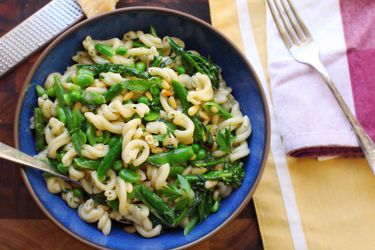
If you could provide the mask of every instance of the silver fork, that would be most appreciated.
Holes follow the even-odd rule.
[[[374,174],[375,174],[375,144],[369,136],[364,130],[348,107],[343,98],[337,89],[327,71],[325,67],[322,63],[319,56],[319,48],[317,43],[313,39],[307,28],[299,16],[290,0],[266,0],[281,37],[292,56],[299,62],[309,65],[319,72],[334,96],[351,125],[356,135],[363,152]]]

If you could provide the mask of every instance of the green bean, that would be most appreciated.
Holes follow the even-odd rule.
[[[90,145],[92,146],[96,144],[96,137],[95,128],[91,123],[87,123],[86,134],[87,139]]]
[[[125,88],[124,84],[120,83],[113,85],[103,94],[103,95],[106,102],[108,102],[114,98],[115,97],[122,93],[122,92]]]
[[[146,64],[143,62],[137,62],[135,66],[136,69],[141,72],[144,72],[146,68]]]
[[[210,167],[215,166],[217,165],[225,162],[225,158],[218,158],[220,159],[205,162],[203,161],[195,162],[194,165],[198,167]]]
[[[86,142],[87,140],[87,138],[84,132],[80,129],[79,129],[71,135],[72,141],[73,146],[76,152],[80,155],[81,155],[82,147]]]
[[[156,57],[155,58],[153,62],[152,61],[151,67],[158,67],[160,65],[162,58],[162,56],[158,56]]]
[[[81,169],[93,170],[97,170],[98,166],[100,163],[100,161],[96,160],[92,160],[81,158],[75,158],[74,161],[74,165]]]
[[[46,144],[45,143],[44,120],[42,110],[41,108],[35,108],[34,111],[34,118],[35,136],[35,144],[37,151],[41,151],[45,148]]]
[[[221,106],[218,104],[214,102],[206,102],[205,104],[204,102],[203,108],[208,111],[213,112],[213,109],[217,109],[214,111],[218,112],[219,115],[226,119],[232,118],[233,117],[231,113],[226,110]]]
[[[135,183],[139,181],[140,179],[140,175],[135,171],[131,169],[125,168],[121,169],[119,172],[120,179],[121,178],[125,181],[131,183]]]
[[[103,181],[106,179],[107,173],[109,169],[120,156],[122,147],[122,138],[115,138],[115,139],[109,141],[109,151],[105,157],[103,159],[98,167],[97,173],[99,181]]]
[[[65,152],[60,152],[58,153],[56,158],[58,162],[61,162],[63,157],[65,154]]]
[[[82,88],[84,88],[90,85],[94,82],[94,73],[90,70],[86,68],[82,67],[78,67],[77,72],[77,74],[75,78],[75,84],[76,84]]]
[[[185,147],[183,148],[178,148],[174,150],[168,152],[152,155],[148,157],[147,161],[150,163],[157,165],[161,165],[166,163],[173,164],[184,163],[186,162],[194,156],[194,153],[191,147]]]
[[[181,175],[185,169],[185,167],[183,166],[175,165],[171,165],[170,168],[169,176],[171,177],[175,177],[173,178],[177,177],[178,173],[179,174]]]
[[[36,88],[35,86],[37,94],[39,97],[44,95],[45,93],[46,95],[46,90],[40,85],[36,85]]]
[[[189,234],[194,227],[198,224],[199,220],[198,216],[196,215],[192,215],[194,216],[190,217],[188,222],[184,230],[184,234],[185,236]]]
[[[59,107],[57,107],[56,111],[58,120],[65,124],[66,122],[66,116],[63,108]]]
[[[58,76],[54,76],[54,87],[56,94],[59,106],[62,107],[65,105],[64,92],[61,82],[60,78]]]
[[[187,113],[187,112],[191,105],[189,101],[188,103],[187,97],[187,93],[188,94],[186,89],[185,86],[177,81],[173,80],[172,82],[174,90],[174,92],[176,95],[176,96],[180,101],[184,112]]]
[[[142,43],[141,42],[133,41],[133,47],[136,48],[144,47],[149,48],[149,47]]]
[[[127,53],[127,49],[123,46],[122,45],[120,46],[116,49],[116,54],[119,55],[125,55]]]
[[[113,57],[114,53],[114,52],[113,48],[105,44],[98,43],[95,45],[95,49],[100,53],[103,55],[110,57]]]
[[[150,111],[149,113],[145,115],[143,119],[148,122],[154,121],[160,118],[160,113],[158,112]]]
[[[104,131],[103,134],[103,139],[101,143],[106,144],[109,142],[110,138],[110,132],[108,131]]]
[[[174,225],[175,219],[176,217],[174,211],[170,208],[168,206],[160,197],[145,186],[141,185],[138,185],[134,187],[133,192],[135,193],[135,197],[139,200],[149,208],[151,213],[155,216],[164,224],[170,227],[170,226]]]

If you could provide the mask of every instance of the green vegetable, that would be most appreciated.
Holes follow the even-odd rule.
[[[161,68],[163,68],[173,63],[175,61],[170,57],[164,57],[161,62],[159,66]]]
[[[124,168],[120,170],[119,174],[120,178],[121,178],[127,182],[131,183],[135,183],[139,181],[140,179],[140,178],[139,174],[135,171],[131,169],[125,168]]]
[[[145,96],[141,96],[140,98],[139,96],[138,103],[142,103],[148,105],[149,103],[149,101],[147,97]]]
[[[65,166],[61,163],[59,163],[56,167],[57,171],[62,174],[67,174],[69,169],[69,168]]]
[[[176,71],[180,74],[185,74],[186,72],[186,71],[185,67],[181,66],[180,66],[178,67],[177,67]]]
[[[46,94],[46,90],[40,85],[36,85],[36,91],[38,96],[44,96],[42,95]]]
[[[57,153],[57,154],[56,158],[58,162],[62,162],[62,159],[65,154],[66,153],[62,151],[62,152]]]
[[[73,194],[74,196],[79,198],[83,197],[84,193],[84,191],[82,189],[78,188],[74,188],[73,190]]]
[[[194,156],[194,153],[191,147],[185,147],[183,148],[178,148],[174,150],[168,152],[152,155],[148,157],[147,161],[150,163],[157,165],[161,165],[166,163],[173,164],[184,163],[186,162]]]
[[[76,166],[81,169],[93,170],[97,170],[98,166],[100,163],[100,161],[96,160],[92,160],[81,158],[75,158],[74,161],[75,166]]]
[[[51,88],[46,90],[46,94],[47,94],[49,98],[55,98],[56,96],[55,88]]]
[[[172,165],[170,166],[169,177],[175,177],[179,174],[182,174],[185,169],[185,167],[177,165]]]
[[[113,85],[103,94],[105,101],[105,102],[109,102],[111,100],[115,97],[122,93],[122,92],[125,88],[124,84],[120,83]]]
[[[146,79],[150,77],[149,73],[147,72],[141,72],[136,69],[133,67],[128,66],[119,64],[99,64],[81,65],[83,64],[76,66],[80,69],[82,68],[87,69],[93,72],[94,73],[94,77],[99,77],[100,73],[110,72],[122,74],[120,75],[124,76],[133,76]]]
[[[208,161],[199,161],[194,163],[195,166],[200,167],[210,167],[215,166],[217,165],[225,162],[225,158],[221,158],[219,159]]]
[[[98,43],[95,45],[95,49],[101,54],[109,57],[113,57],[113,56],[115,53],[113,48],[105,44]]]
[[[35,137],[35,144],[37,151],[42,151],[45,147],[46,145],[45,140],[45,136],[44,127],[45,127],[43,115],[42,110],[41,108],[35,108],[34,111],[34,117]]]
[[[55,88],[56,95],[58,102],[59,107],[63,107],[65,105],[64,92],[61,82],[60,78],[58,76],[54,76],[54,90]]]
[[[217,136],[216,141],[218,145],[220,150],[226,153],[230,153],[231,151],[231,147],[232,143],[235,138],[235,136],[233,136],[230,130],[231,129],[225,128],[224,131],[220,131]]]
[[[123,46],[119,46],[116,50],[116,54],[119,55],[125,55],[127,53],[127,49]]]
[[[187,199],[193,200],[194,198],[194,193],[188,181],[182,176],[178,174],[177,173],[178,182],[178,186],[175,184],[171,184],[161,189],[161,193],[168,199],[171,201],[174,201],[178,199],[189,198]]]
[[[174,80],[172,80],[173,88],[174,88],[174,92],[176,95],[176,96],[180,101],[184,112],[187,113],[187,112],[191,105],[189,101],[188,103],[187,97],[187,93],[188,94],[186,89],[184,85]]]
[[[133,80],[129,80],[125,81],[122,83],[125,89],[127,89],[131,91],[140,92],[144,92],[148,90],[152,85],[153,84],[149,81],[141,79],[137,79]]]
[[[81,155],[81,150],[83,145],[86,143],[87,139],[87,138],[84,132],[80,129],[79,129],[71,135],[72,141],[73,146],[76,152],[80,155]]]
[[[161,113],[157,112],[150,111],[149,113],[145,115],[143,119],[148,122],[154,121],[160,118],[160,114]]]
[[[139,48],[141,47],[150,48],[141,42],[133,41],[133,47],[135,48]]]
[[[114,138],[116,139],[110,141],[109,144],[109,151],[108,153],[103,159],[98,167],[97,173],[99,181],[103,181],[106,179],[107,173],[109,169],[120,156],[122,147],[122,138]]]
[[[204,74],[206,74],[210,79],[213,86],[213,87],[218,88],[219,86],[219,74],[220,70],[219,67],[206,58],[200,55],[195,54],[187,51],[183,48],[178,45],[173,39],[169,38],[168,41],[172,49],[176,54],[181,56],[182,59],[187,72],[191,74],[193,74],[197,72]]]
[[[136,187],[135,185],[133,192],[135,193],[135,197],[139,200],[149,208],[151,213],[156,217],[164,224],[169,227],[172,227],[175,223],[176,216],[175,215],[174,211],[157,195],[145,186],[141,185],[137,185]]]
[[[185,175],[184,177],[191,183],[202,183],[206,181],[206,180],[210,180],[221,181],[227,184],[231,184],[236,188],[237,188],[241,185],[245,175],[245,171],[244,170],[241,162],[238,162],[234,163],[226,163],[224,169],[215,171],[213,170],[201,175]]]
[[[200,148],[198,144],[194,143],[193,145],[192,143],[192,146],[194,153],[198,153],[198,152]]]
[[[119,208],[119,200],[117,199],[115,200],[110,200],[112,201],[107,200],[107,205],[113,210],[118,210]]]
[[[155,58],[153,62],[152,61],[151,67],[158,67],[160,65],[162,58],[162,56],[158,56],[156,57]]]
[[[217,212],[220,206],[220,200],[216,200],[214,204],[211,208],[211,212],[213,213]]]
[[[194,227],[198,224],[199,220],[198,216],[194,215],[196,216],[192,216],[189,220],[184,230],[184,234],[185,236],[189,234]]]
[[[212,108],[216,108],[218,110],[218,114],[225,118],[223,119],[228,119],[233,117],[231,113],[226,110],[221,106],[218,104],[214,102],[207,102],[203,104],[203,108],[208,111],[211,111],[212,113]]]
[[[109,131],[104,131],[103,134],[103,138],[102,142],[103,144],[107,144],[108,143],[110,139],[110,135],[111,135]]]
[[[88,105],[92,105],[97,106],[106,103],[106,98],[102,95],[98,93],[91,91],[87,91],[86,93],[85,91],[83,97],[82,102]]]
[[[136,69],[141,72],[144,72],[147,66],[146,65],[144,62],[137,62],[135,66]]]
[[[123,166],[120,160],[119,160],[115,162],[113,166],[113,168],[115,171],[119,171],[124,168],[123,167]]]
[[[200,149],[197,154],[197,158],[198,160],[202,160],[206,158],[206,154],[207,155],[205,150],[204,149]]]
[[[90,145],[92,146],[96,144],[96,138],[95,127],[90,123],[87,124],[86,135],[87,139]]]
[[[66,119],[67,119],[63,108],[59,107],[57,107],[56,111],[58,120],[65,124],[66,123]]]
[[[153,36],[158,37],[156,30],[153,26],[150,26],[150,32]]]
[[[90,85],[94,82],[94,74],[90,69],[83,67],[78,67],[77,70],[77,74],[75,78],[75,84],[76,84],[82,88],[84,88]]]

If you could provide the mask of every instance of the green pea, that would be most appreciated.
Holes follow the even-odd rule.
[[[79,85],[82,89],[83,88],[90,85],[95,81],[93,72],[87,69],[83,68],[79,68],[77,72],[77,75],[75,79],[75,84]]]
[[[154,112],[152,111],[150,112],[146,115],[144,116],[144,120],[148,122],[154,121],[160,118],[160,113],[158,112]]]
[[[202,160],[206,158],[206,151],[204,149],[200,149],[197,154],[197,158],[198,160]]]
[[[67,119],[66,115],[63,109],[64,108],[58,107],[56,111],[57,112],[57,116],[58,120],[65,124],[66,123],[66,119]]]
[[[181,66],[180,66],[178,67],[177,67],[176,71],[180,74],[185,74],[186,72],[186,71],[185,67]]]
[[[111,57],[114,55],[114,51],[112,47],[109,46],[104,44],[99,43],[95,45],[95,49],[100,53],[106,56]]]
[[[137,62],[135,66],[136,69],[141,72],[144,72],[146,68],[146,64],[143,62]]]
[[[47,93],[48,97],[53,98],[57,97],[56,96],[55,88],[51,88],[46,90],[46,95]]]
[[[148,105],[149,103],[149,101],[147,97],[143,96],[141,96],[140,98],[139,96],[138,102],[141,103]]]
[[[194,152],[194,153],[198,153],[199,149],[200,149],[199,145],[195,143],[196,144],[192,144],[192,148]]]
[[[56,167],[57,171],[61,173],[62,174],[67,174],[68,172],[68,170],[69,168],[65,166],[61,163],[59,163]]]
[[[135,183],[139,181],[140,179],[140,177],[136,171],[129,169],[121,169],[119,173],[120,178],[121,178],[127,182],[131,183]]]
[[[125,55],[127,53],[127,49],[123,46],[119,46],[116,50],[116,54],[119,55]]]
[[[73,190],[73,194],[74,196],[79,198],[83,197],[84,193],[82,189],[78,188],[74,188]]]
[[[123,169],[123,165],[122,165],[121,161],[116,161],[113,166],[113,169],[116,171],[121,171],[119,170]]]
[[[43,96],[45,93],[46,95],[46,93],[45,89],[41,86],[40,85],[36,85],[36,91],[38,96]]]

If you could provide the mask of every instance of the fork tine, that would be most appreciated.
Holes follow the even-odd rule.
[[[300,17],[297,12],[294,6],[290,0],[286,0],[287,4],[288,2],[289,7],[293,13],[295,18],[297,21],[306,38],[311,38],[311,35],[309,31]]]
[[[275,23],[282,39],[284,42],[287,48],[289,48],[292,46],[288,33],[278,15],[278,12],[275,7],[275,3],[274,0],[266,0],[270,10]]]
[[[293,28],[289,19],[288,15],[284,14],[285,11],[284,11],[283,7],[280,7],[280,5],[279,1],[275,0],[274,1],[274,3],[283,23],[284,23],[285,29],[286,29],[293,44],[297,44],[299,43],[296,36]]]
[[[296,35],[297,35],[300,41],[304,41],[305,37],[304,33],[302,29],[299,25],[298,20],[294,15],[295,12],[291,11],[290,6],[290,1],[288,0],[288,2],[285,0],[280,0],[282,6],[284,11],[286,14]],[[297,19],[297,23],[296,21]]]

